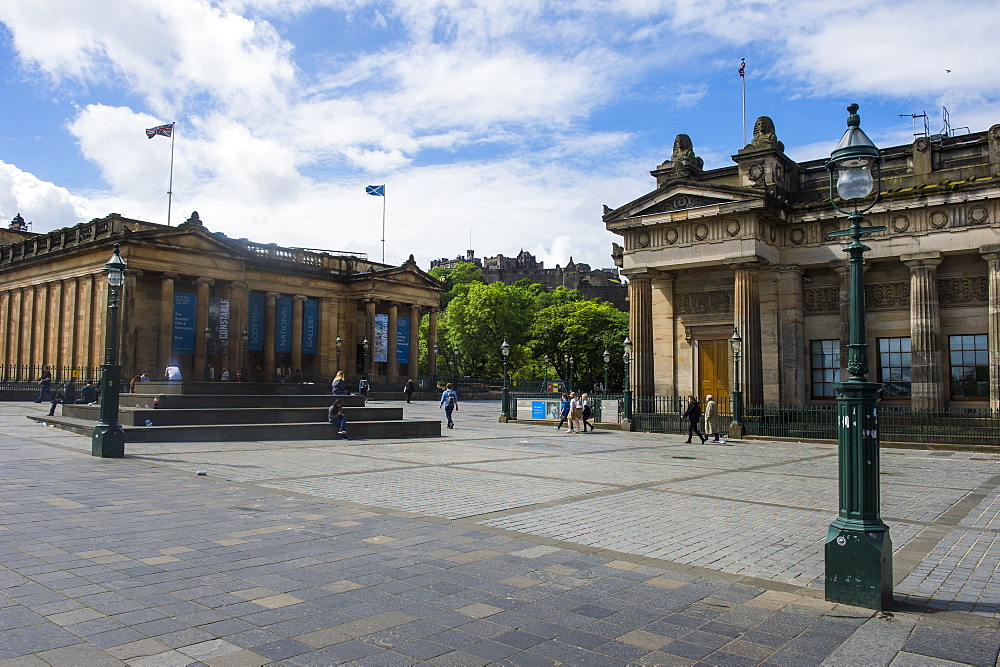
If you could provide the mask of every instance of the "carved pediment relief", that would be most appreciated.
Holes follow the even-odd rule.
[[[732,200],[693,194],[676,194],[646,208],[634,214],[633,217],[673,212],[690,209],[694,209],[719,204],[730,203]]]

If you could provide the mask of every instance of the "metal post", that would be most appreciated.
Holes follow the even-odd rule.
[[[338,332],[335,342],[336,350],[336,358],[337,362],[335,371],[341,371],[341,365],[342,339],[340,333]]]
[[[204,330],[205,342],[205,365],[203,371],[203,381],[211,381],[209,368],[211,364],[209,356],[212,338],[212,334],[210,326],[206,326]]]
[[[92,455],[104,458],[124,458],[125,432],[118,420],[119,397],[121,366],[117,363],[118,355],[119,290],[123,283],[123,274],[127,268],[120,255],[119,244],[114,245],[114,253],[107,265],[108,274],[108,302],[105,363],[101,365],[102,377],[101,381],[102,393],[100,405],[99,420],[92,433]]]
[[[623,343],[624,351],[623,358],[625,366],[625,377],[623,393],[623,413],[624,411],[623,429],[628,430],[632,430],[632,401],[631,378],[631,366],[632,344],[627,336]]]
[[[728,435],[730,439],[742,439],[745,434],[745,427],[743,421],[743,405],[740,381],[740,364],[742,340],[739,335],[738,329],[734,326],[734,333],[730,340],[730,344],[732,352],[734,373],[733,391],[731,396],[732,408],[732,421],[729,428]]]
[[[838,406],[839,516],[830,525],[825,545],[825,598],[829,601],[882,610],[892,602],[892,546],[888,527],[880,518],[880,471],[877,406],[880,384],[866,381],[869,373],[864,286],[864,254],[869,248],[861,241],[865,235],[886,230],[884,226],[862,227],[864,212],[871,209],[878,200],[878,192],[871,174],[871,167],[879,168],[881,157],[878,150],[861,129],[857,104],[848,106],[847,131],[828,161],[832,206],[848,216],[849,229],[829,233],[830,237],[849,236],[852,242],[844,248],[850,259],[850,330],[847,368],[849,375],[847,381],[834,384]],[[837,177],[836,190],[844,201],[860,200],[875,190],[876,196],[866,208],[847,211],[838,206],[833,195],[835,173]]]
[[[247,327],[244,327],[241,336],[243,348],[242,351],[242,373],[244,382],[248,381],[249,370],[247,366],[248,362],[248,347],[249,335]]]
[[[503,369],[502,394],[501,398],[502,404],[502,415],[501,420],[505,422],[510,418],[508,380],[508,356],[510,351],[510,347],[505,338],[501,347]]]

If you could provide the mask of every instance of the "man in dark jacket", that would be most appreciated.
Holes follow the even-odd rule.
[[[54,412],[57,404],[72,404],[76,399],[77,391],[72,380],[70,380],[63,384],[62,388],[57,392],[52,401],[49,416],[54,416]]]
[[[687,408],[683,415],[689,422],[688,434],[686,443],[691,443],[692,434],[698,435],[703,445],[707,439],[699,430],[699,423],[702,412],[697,397],[689,394]]]

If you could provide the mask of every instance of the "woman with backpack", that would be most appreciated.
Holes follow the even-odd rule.
[[[458,410],[458,399],[457,394],[452,387],[452,383],[447,383],[445,390],[442,394],[441,398],[440,407],[444,407],[447,420],[447,428],[453,429],[454,425],[452,414],[454,410]]]

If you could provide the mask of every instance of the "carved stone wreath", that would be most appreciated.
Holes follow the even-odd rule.
[[[936,229],[944,228],[948,223],[948,216],[945,212],[937,211],[931,214],[929,222],[932,227]]]
[[[910,223],[906,215],[900,215],[893,218],[891,223],[891,227],[893,231],[902,233],[906,231],[909,227]]]
[[[725,230],[728,236],[733,237],[737,236],[740,231],[740,224],[738,220],[731,219],[725,222]]]
[[[648,232],[643,231],[639,233],[636,237],[636,246],[640,248],[645,248],[649,247],[650,243],[650,236]]]
[[[709,229],[705,224],[700,223],[694,227],[694,235],[697,240],[701,241],[708,237]]]
[[[667,243],[672,245],[677,242],[678,238],[678,233],[676,228],[668,228],[665,233],[665,239]]]
[[[789,239],[793,244],[798,245],[802,244],[805,238],[805,231],[801,228],[793,228],[789,234]]]
[[[981,206],[977,206],[970,209],[968,213],[968,219],[973,224],[982,224],[988,220],[988,212],[986,208]]]

